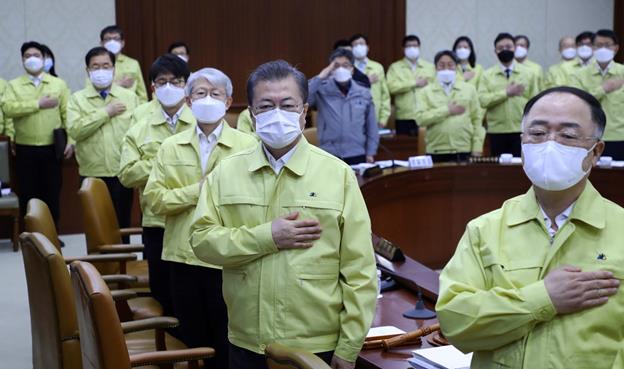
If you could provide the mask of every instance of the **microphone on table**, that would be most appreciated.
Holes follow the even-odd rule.
[[[417,300],[414,308],[407,311],[402,314],[404,318],[415,319],[432,319],[436,317],[436,313],[433,311],[426,308],[424,302],[423,298],[422,289],[417,285]]]

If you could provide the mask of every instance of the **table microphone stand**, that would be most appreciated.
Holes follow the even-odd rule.
[[[436,317],[436,313],[426,308],[423,300],[421,287],[417,286],[418,290],[417,291],[417,301],[414,308],[407,311],[403,313],[403,317],[411,319],[431,319]]]

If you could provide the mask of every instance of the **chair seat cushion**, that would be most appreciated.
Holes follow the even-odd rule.
[[[10,195],[0,197],[0,209],[12,209],[19,208],[19,203],[18,198],[14,193],[8,194]]]
[[[163,311],[161,305],[154,298],[150,297],[138,297],[127,300],[128,305],[132,314],[132,320],[138,320],[153,317],[158,317],[163,315]]]

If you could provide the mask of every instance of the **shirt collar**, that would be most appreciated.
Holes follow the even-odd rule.
[[[555,217],[555,222],[557,226],[559,230],[564,223],[569,217],[576,202],[576,200],[562,212]],[[552,224],[551,220],[545,212],[540,204],[540,210],[542,214],[542,219],[544,220],[547,229],[551,236],[556,233],[552,228]]]
[[[575,219],[585,223],[595,228],[601,229],[605,227],[605,213],[604,204],[602,201],[602,197],[588,180],[583,191],[574,204],[568,219]],[[538,219],[542,216],[541,209],[537,201],[533,187],[532,187],[525,194],[520,197],[517,209],[509,212],[507,219],[507,225],[512,226],[524,223],[533,219]]]
[[[305,174],[308,164],[308,154],[310,149],[309,144],[303,135],[301,135],[299,141],[296,146],[286,154],[291,154],[284,166],[297,175],[301,176]],[[264,167],[271,165],[265,152],[265,148],[263,143],[260,143],[253,154],[248,167],[248,171],[256,171]]]
[[[208,140],[208,142],[213,142],[218,141],[220,137],[223,130],[224,124],[223,119],[214,130],[207,137],[200,128],[198,123],[196,126],[196,133],[200,141],[203,137],[204,138]]]
[[[30,74],[27,74],[28,79],[36,85],[44,81],[45,74],[46,73],[42,71],[38,76],[34,76]]]
[[[182,105],[175,114],[171,117],[168,114],[161,106],[161,111],[165,122],[175,130],[175,125],[176,127],[177,122],[181,115],[184,109],[185,105],[186,104],[182,104]]]
[[[369,60],[366,56],[363,60],[355,60],[355,65],[360,71],[364,73]]]
[[[603,70],[597,62],[594,63],[595,65],[596,70],[603,76],[607,75],[610,71],[612,66],[613,66],[613,59],[607,66],[604,70]]]
[[[503,74],[505,74],[505,72],[508,68],[509,69],[513,72],[515,68],[516,63],[515,60],[508,66],[504,66],[503,64],[499,64],[500,69]]]

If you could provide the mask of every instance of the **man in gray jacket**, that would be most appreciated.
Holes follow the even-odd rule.
[[[309,105],[318,109],[317,132],[321,148],[330,153],[340,158],[348,164],[355,164],[365,162],[373,162],[379,142],[378,125],[376,119],[375,109],[369,89],[352,82],[352,76],[354,68],[354,58],[352,52],[346,49],[335,49],[330,56],[330,64],[309,82]]]

